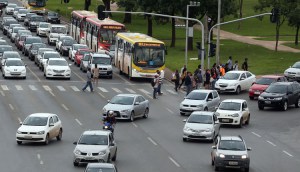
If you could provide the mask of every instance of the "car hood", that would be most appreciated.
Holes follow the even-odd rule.
[[[225,155],[225,156],[228,155],[237,155],[238,156],[247,155],[247,151],[240,151],[226,150],[222,150],[218,149],[218,153],[221,153]]]
[[[108,148],[108,146],[106,145],[87,145],[77,144],[75,149],[76,149],[82,152],[89,153],[97,153],[104,150]]]
[[[47,66],[47,69],[58,70],[69,70],[70,69],[69,66]]]
[[[255,90],[259,90],[263,91],[270,86],[268,85],[263,85],[257,84],[253,84],[250,88],[250,89]]]
[[[35,126],[21,125],[18,130],[22,132],[35,132],[44,131],[46,128],[46,126]]]
[[[213,128],[213,125],[212,127],[213,124],[209,124],[195,123],[187,123],[186,122],[185,127],[188,127],[194,130],[204,130],[208,128]]]
[[[6,66],[5,65],[5,69],[10,71],[11,72],[20,72],[24,70],[25,68],[26,70],[25,66],[8,66],[10,67]]]
[[[300,69],[296,68],[293,68],[291,67],[287,69],[286,68],[285,72],[296,72],[294,73],[299,72],[300,72]]]
[[[206,101],[204,100],[196,100],[188,99],[184,99],[181,103],[181,104],[190,105],[201,105],[206,103]]]
[[[82,63],[86,68],[88,65],[88,61],[82,61]]]
[[[234,114],[236,113],[239,113],[241,111],[237,110],[239,111],[227,110],[221,110],[219,109],[215,112],[217,112],[223,116],[226,115],[224,116]]]
[[[18,14],[18,16],[26,16],[26,14],[25,14],[21,13],[23,14]]]
[[[286,94],[278,93],[272,93],[264,92],[260,95],[263,97],[281,97],[285,95]]]
[[[50,35],[53,37],[58,38],[59,36],[63,36],[67,34],[59,33],[51,33]]]
[[[114,104],[109,103],[103,107],[108,111],[110,110],[115,111],[120,111],[130,109],[132,108],[132,105],[126,105]]]
[[[220,84],[220,83],[231,84],[238,83],[238,80],[230,80],[224,79],[220,79],[215,83]]]

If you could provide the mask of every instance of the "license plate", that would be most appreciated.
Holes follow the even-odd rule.
[[[265,101],[265,104],[271,104],[271,101]]]
[[[91,157],[87,157],[84,159],[89,160],[93,160],[95,158]]]
[[[229,122],[229,119],[222,119],[222,122]]]
[[[229,161],[229,165],[238,165],[238,162],[233,161]]]
[[[104,71],[106,72],[98,72],[101,74],[106,74],[108,72]]]
[[[259,96],[260,92],[254,92],[254,94],[258,94]]]
[[[225,88],[224,87],[220,87],[220,90],[225,90]]]
[[[23,136],[27,139],[32,139],[32,136]]]

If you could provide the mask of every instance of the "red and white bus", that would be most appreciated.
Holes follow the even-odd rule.
[[[122,24],[118,22],[108,18],[103,19],[105,20],[100,20],[97,18],[87,18],[86,21],[85,31],[87,32],[86,38],[86,42],[85,42],[88,47],[96,52],[97,52],[101,50],[109,50],[110,46],[110,45],[115,44],[115,37],[118,32],[125,32],[125,26]]]
[[[86,32],[84,27],[86,26],[86,19],[89,18],[97,18],[97,13],[94,12],[81,10],[82,11],[72,11],[71,16],[71,28],[70,33],[73,38],[79,43],[83,43],[83,44],[87,41],[83,40],[86,38]]]

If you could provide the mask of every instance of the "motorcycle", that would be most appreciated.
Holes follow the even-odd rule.
[[[114,129],[113,125],[109,122],[105,121],[107,122],[104,122],[103,130],[104,129],[105,130],[109,130],[113,133],[114,133]]]

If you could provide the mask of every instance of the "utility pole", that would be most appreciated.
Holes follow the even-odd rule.
[[[216,52],[216,64],[219,64],[220,60],[220,25],[221,9],[221,0],[218,0],[218,15],[217,22],[218,26],[217,27],[217,37]]]

